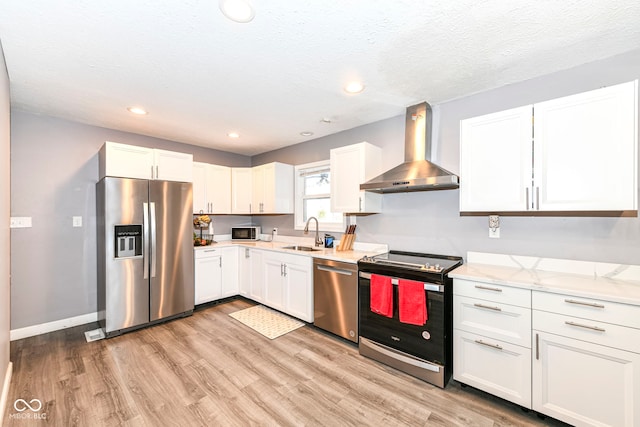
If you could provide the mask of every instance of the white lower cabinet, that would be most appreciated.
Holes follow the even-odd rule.
[[[254,249],[250,249],[250,276],[248,297],[254,301],[262,303],[264,300],[264,287],[265,279],[263,273],[263,256],[266,251],[263,251]]]
[[[222,273],[221,294],[222,298],[238,295],[239,291],[238,260],[238,250],[242,248],[231,246],[227,247],[221,248],[222,254]]]
[[[458,330],[454,330],[454,379],[487,392],[527,408],[531,407],[531,349],[506,342]]]
[[[201,304],[219,299],[221,298],[222,280],[222,257],[220,249],[202,249],[195,252],[194,260],[195,264],[194,270],[195,286],[195,305]]]
[[[527,408],[531,408],[531,291],[498,285],[455,279],[454,284],[454,362],[453,373],[454,379],[520,405]]]
[[[576,426],[640,426],[640,307],[600,300],[574,297],[570,295],[553,294],[533,291],[533,355],[533,409]]]
[[[576,426],[640,426],[640,354],[622,350],[540,331],[534,330],[535,357],[533,361],[533,409]]]
[[[312,258],[307,256],[287,254],[269,251],[264,251],[262,274],[264,280],[264,304],[308,322],[313,322],[313,281]]]
[[[238,256],[236,247],[223,247],[197,250],[194,257],[195,299],[194,303],[197,305],[213,301],[238,294]]]
[[[251,281],[251,249],[246,247],[238,247],[238,274],[239,294],[246,297],[249,297]]]

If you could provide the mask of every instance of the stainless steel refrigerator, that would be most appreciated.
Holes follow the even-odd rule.
[[[98,262],[98,321],[107,338],[151,323],[191,314],[194,307],[194,293],[192,219],[192,183],[105,177],[96,184]]]

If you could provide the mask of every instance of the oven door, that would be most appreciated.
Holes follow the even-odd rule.
[[[359,332],[360,336],[424,360],[445,366],[447,347],[446,343],[445,296],[445,285],[435,283],[424,283],[427,305],[428,320],[425,325],[419,326],[400,322],[398,306],[398,278],[392,276],[393,292],[393,317],[389,318],[375,313],[370,310],[370,273],[359,271]]]

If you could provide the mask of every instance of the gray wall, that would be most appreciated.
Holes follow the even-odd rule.
[[[95,185],[98,179],[98,150],[106,140],[142,146],[192,153],[195,160],[232,166],[250,166],[249,157],[118,131],[76,123],[51,117],[34,115],[13,110],[12,115],[11,160],[11,216],[32,216],[33,228],[12,229],[11,264],[12,271],[11,330],[95,312],[96,308],[96,252]],[[214,219],[216,233],[229,233],[231,224],[249,222],[249,216],[219,216]],[[72,228],[72,216],[83,216],[83,228]]]
[[[383,196],[383,213],[357,218],[359,241],[388,243],[392,249],[459,255],[465,256],[467,251],[477,251],[633,264],[640,264],[640,218],[516,217],[501,217],[501,239],[488,239],[488,217],[460,217],[459,212],[459,190],[417,193],[389,194]],[[459,120],[466,118],[567,95],[640,78],[640,50],[527,81],[506,86],[434,106],[435,148],[434,159],[444,168],[459,173]],[[404,118],[399,117],[304,143],[294,147],[254,157],[251,163],[256,164],[280,158],[292,164],[299,164],[328,158],[328,148],[355,143],[365,140],[383,147],[384,161],[391,167],[402,159]],[[273,217],[260,217],[256,219],[266,230],[277,225],[280,234],[301,234],[293,230],[293,215]]]
[[[4,384],[5,377],[9,364],[10,340],[10,232],[9,227],[10,205],[10,101],[9,80],[2,48],[0,43],[0,385]],[[0,416],[2,416],[4,408],[0,408]],[[0,387],[0,396],[3,391]]]

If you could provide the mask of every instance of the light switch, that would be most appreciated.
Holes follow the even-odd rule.
[[[32,217],[11,217],[10,220],[10,228],[31,228],[32,226]]]
[[[73,227],[82,227],[82,217],[80,216],[73,216],[72,223],[73,221]]]

